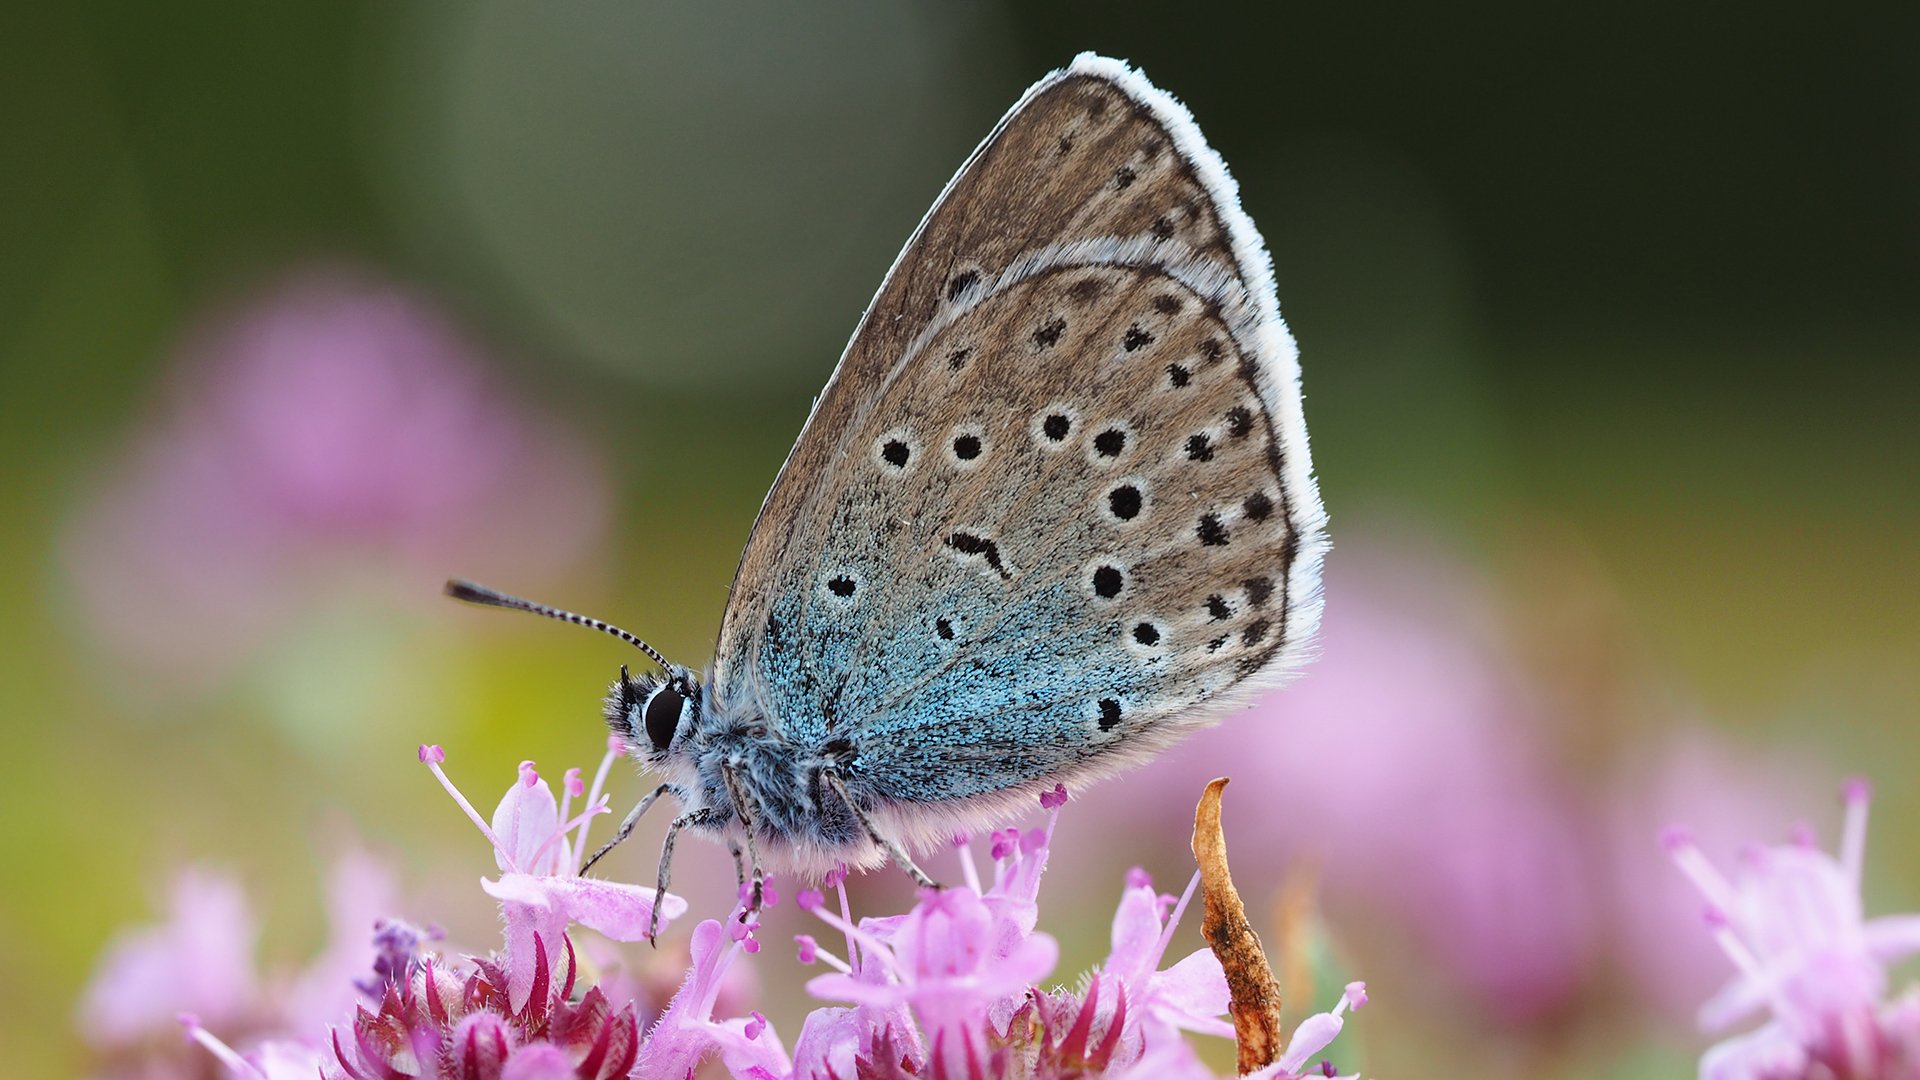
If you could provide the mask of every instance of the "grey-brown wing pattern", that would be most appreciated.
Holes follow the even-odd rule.
[[[868,794],[912,803],[965,799],[1125,764],[1218,713],[1218,702],[1297,663],[1317,619],[1322,515],[1307,456],[1292,342],[1279,318],[1264,250],[1221,164],[1178,104],[1116,61],[1085,57],[1030,90],[950,184],[883,285],[768,498],[743,557],[720,636],[712,692],[724,708],[755,710],[803,745],[847,739],[860,751]]]

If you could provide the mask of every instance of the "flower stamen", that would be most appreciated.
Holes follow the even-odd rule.
[[[597,768],[586,798],[590,805],[600,798],[612,765],[625,751],[619,737],[610,735],[607,741],[607,749]],[[578,863],[583,860],[587,852],[586,839],[590,822],[582,822],[573,849],[576,876],[579,871]]]
[[[491,844],[507,867],[515,867],[516,863],[507,847],[487,822],[453,783],[440,766],[445,759],[444,750],[436,744],[423,744],[419,750],[419,760],[427,766],[439,782]]]
[[[188,1039],[199,1044],[236,1075],[260,1077],[265,1080],[265,1073],[238,1053],[230,1046],[202,1026],[195,1014],[183,1013],[178,1018],[185,1029]]]

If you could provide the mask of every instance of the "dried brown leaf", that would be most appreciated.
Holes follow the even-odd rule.
[[[1205,908],[1201,933],[1225,971],[1230,993],[1230,1011],[1237,1034],[1238,1070],[1243,1076],[1275,1061],[1284,1049],[1285,1039],[1281,1024],[1281,995],[1260,941],[1247,919],[1244,906],[1231,881],[1221,820],[1221,794],[1229,779],[1221,778],[1209,782],[1196,811],[1192,848],[1200,869]]]

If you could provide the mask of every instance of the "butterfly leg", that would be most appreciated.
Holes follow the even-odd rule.
[[[909,874],[918,885],[924,888],[938,889],[942,887],[921,869],[898,842],[883,835],[869,816],[853,798],[838,774],[829,769],[821,772],[821,779],[835,791],[874,843],[882,848],[899,867]]]
[[[710,824],[724,820],[728,815],[727,811],[711,807],[706,807],[683,814],[672,821],[666,832],[657,873],[657,896],[664,896],[668,888],[673,851],[679,832],[687,826]],[[657,902],[650,913],[647,937],[650,944],[657,946],[657,934],[659,907]]]
[[[748,906],[741,916],[743,922],[749,914],[756,913],[761,909],[764,892],[764,872],[758,858],[755,840],[757,811],[747,793],[740,785],[732,768],[723,765],[721,771],[729,796],[742,823],[747,860],[752,882]],[[734,849],[737,872],[740,864],[737,845]]]
[[[582,875],[620,843],[628,839],[640,819],[645,813],[659,798],[670,790],[670,785],[662,784],[643,798],[626,816],[609,841],[600,847],[579,869]]]
[[[740,843],[736,840],[729,838],[728,843],[728,849],[733,859],[736,870],[736,886],[744,886],[746,882],[746,865],[744,859],[744,853]]]

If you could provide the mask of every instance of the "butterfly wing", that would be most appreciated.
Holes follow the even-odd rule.
[[[1279,316],[1268,256],[1231,179],[1182,106],[1123,63],[1086,54],[1031,88],[955,176],[885,278],[766,501],[741,561],[721,630],[711,691],[720,709],[763,716],[796,744],[819,747],[844,738],[859,753],[855,780],[878,801],[936,807],[1001,800],[1041,785],[1113,770],[1152,753],[1300,663],[1318,622],[1323,519],[1301,414],[1295,346]]]

